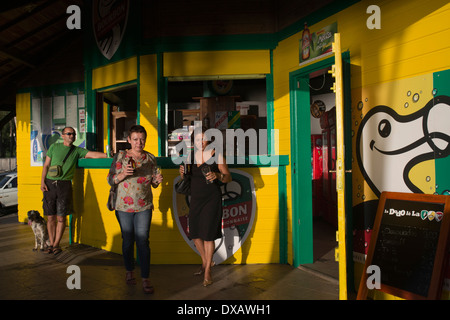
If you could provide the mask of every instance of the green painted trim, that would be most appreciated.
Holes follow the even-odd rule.
[[[33,96],[39,96],[44,95],[51,96],[55,91],[60,95],[65,95],[66,91],[72,92],[77,91],[84,88],[85,82],[74,82],[72,83],[63,83],[59,84],[31,87],[22,88],[17,90],[17,93],[29,93]]]
[[[290,103],[291,115],[290,119],[291,129],[291,141],[292,203],[292,230],[293,252],[293,264],[296,268],[299,264],[313,263],[313,244],[312,198],[311,163],[311,153],[304,150],[310,150],[311,146],[310,134],[311,134],[309,103],[310,95],[308,85],[304,85],[297,89],[297,81],[309,83],[309,72],[290,74]],[[307,108],[299,108],[297,107],[306,104],[299,101],[306,102]],[[301,198],[296,195],[301,194]]]
[[[159,53],[157,56],[157,78],[158,106],[158,156],[167,156],[167,150],[166,145],[168,145],[168,129],[167,127],[168,125],[166,117],[166,111],[168,99],[168,79],[163,77],[163,54]]]
[[[89,150],[96,150],[96,141],[95,137],[93,133],[95,129],[96,100],[96,91],[92,89],[92,70],[88,70],[84,73],[86,74],[85,99],[86,121],[86,148]]]
[[[137,93],[136,102],[137,100],[136,110],[137,114],[136,119],[136,124],[140,124],[140,87],[141,89],[140,80],[140,57],[138,54],[137,59],[137,80],[136,78]]]
[[[87,158],[83,158],[78,160],[78,167],[88,169],[109,169],[111,165],[113,158],[105,158],[95,159]],[[271,167],[271,164],[262,163],[258,161],[257,157],[250,157],[253,163],[250,163],[249,157],[234,157],[233,165],[231,163],[227,166],[234,168],[238,168],[267,167]],[[157,157],[157,163],[164,169],[177,169],[179,166],[173,163],[176,158],[168,157]],[[277,162],[279,167],[285,166],[289,164],[289,156],[285,155],[279,156],[272,156]],[[244,165],[239,163],[244,162]]]
[[[111,147],[111,113],[111,105],[109,104],[107,104],[107,138],[107,145]],[[111,149],[110,150],[111,152]]]
[[[163,157],[167,156],[167,150],[166,146],[168,137],[167,120],[166,111],[168,98],[167,94],[168,90],[168,82],[167,78],[163,77],[163,54],[159,53],[157,56],[157,96],[158,128],[158,155]]]
[[[287,190],[286,167],[281,165],[278,169],[278,190],[279,200],[278,204],[279,212],[279,264],[288,264],[288,240],[287,233],[288,235],[287,216]]]
[[[440,158],[436,157],[435,161],[435,168],[436,190],[437,194],[447,194],[446,190],[450,190],[450,157]],[[433,73],[433,87],[436,91],[435,97],[438,99],[439,96],[450,96],[450,69],[448,70]]]
[[[274,120],[274,88],[273,65],[273,50],[270,50],[270,74],[266,74],[266,97],[267,119],[268,147],[267,145],[268,154],[275,154],[275,141],[273,140]]]
[[[140,49],[140,54],[147,54],[169,52],[200,51],[236,50],[253,50],[274,49],[278,44],[276,37],[276,34],[247,34],[243,35],[221,35],[199,36],[177,36],[154,39],[143,39],[143,43]]]

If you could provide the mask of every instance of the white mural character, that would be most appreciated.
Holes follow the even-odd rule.
[[[450,127],[448,123],[450,116],[450,96],[438,96],[429,101],[423,108],[412,114],[403,116],[386,106],[377,106],[370,110],[361,122],[356,139],[356,155],[359,167],[367,183],[378,197],[385,191],[424,193],[418,187],[411,182],[409,173],[414,166],[427,160],[447,157],[450,153]]]

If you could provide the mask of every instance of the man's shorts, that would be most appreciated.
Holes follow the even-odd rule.
[[[45,184],[47,185],[48,191],[44,191],[43,203],[43,207],[44,215],[52,215],[65,216],[72,213],[72,180],[53,180],[45,178]]]

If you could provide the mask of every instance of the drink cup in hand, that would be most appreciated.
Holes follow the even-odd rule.
[[[159,166],[155,166],[153,170],[153,181],[158,182],[156,183],[161,183],[162,181],[161,171],[161,167]]]
[[[214,181],[209,180],[207,177],[208,174],[211,173],[211,170],[209,166],[208,165],[204,165],[201,169],[202,172],[205,177],[207,185],[208,184],[214,183],[212,182]]]

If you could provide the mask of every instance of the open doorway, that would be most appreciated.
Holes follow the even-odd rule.
[[[330,89],[333,85],[334,79],[329,72],[329,67],[313,72],[309,75],[311,138],[312,192],[313,234],[313,263],[312,268],[336,279],[339,277],[339,265],[335,259],[336,235],[338,228],[336,181],[336,122],[335,93]]]
[[[292,224],[293,254],[293,264],[297,267],[307,267],[333,278],[339,282],[339,296],[344,300],[347,296],[347,289],[352,287],[353,269],[351,262],[352,256],[351,228],[352,224],[351,215],[352,207],[351,160],[352,149],[351,136],[350,63],[349,52],[344,52],[335,73],[343,78],[335,93],[330,90],[336,80],[328,71],[335,63],[335,56],[324,59],[290,73],[290,91],[291,158],[292,220],[298,223]],[[325,197],[322,185],[322,192],[314,194],[324,197],[320,203],[328,205],[333,203],[332,195],[336,196],[337,208],[331,216],[338,220],[337,228],[331,223],[322,217],[314,217],[313,202],[312,173],[312,168],[311,135],[316,132],[311,127],[311,106],[313,102],[321,98],[320,94],[330,94],[337,101],[330,104],[316,120],[319,124],[320,132],[323,138],[320,120],[335,122],[335,129],[329,128],[330,134],[325,136],[327,140],[325,145],[321,140],[322,146],[327,145],[326,151],[336,155],[336,161],[328,161],[324,163],[331,168],[323,168],[323,157],[322,162],[322,176],[322,184],[326,177],[330,180],[330,197]],[[313,113],[321,110],[319,102],[312,109]],[[328,254],[320,256],[319,246]],[[336,103],[336,117],[331,110]],[[340,261],[335,261],[335,251]],[[325,240],[325,245],[319,240]],[[336,185],[340,186],[338,191]]]
[[[128,132],[131,126],[137,123],[137,111],[138,97],[136,84],[131,84],[133,85],[122,86],[106,91],[97,94],[98,98],[97,106],[102,106],[102,108],[97,107],[97,123],[98,133],[104,132],[103,136],[99,133],[98,138],[97,145],[100,146],[99,150],[103,150],[103,144],[109,145],[108,146],[107,150],[111,150],[113,154],[114,154],[121,150],[129,149],[130,146],[127,140]],[[102,128],[104,123],[109,128],[108,132]]]

